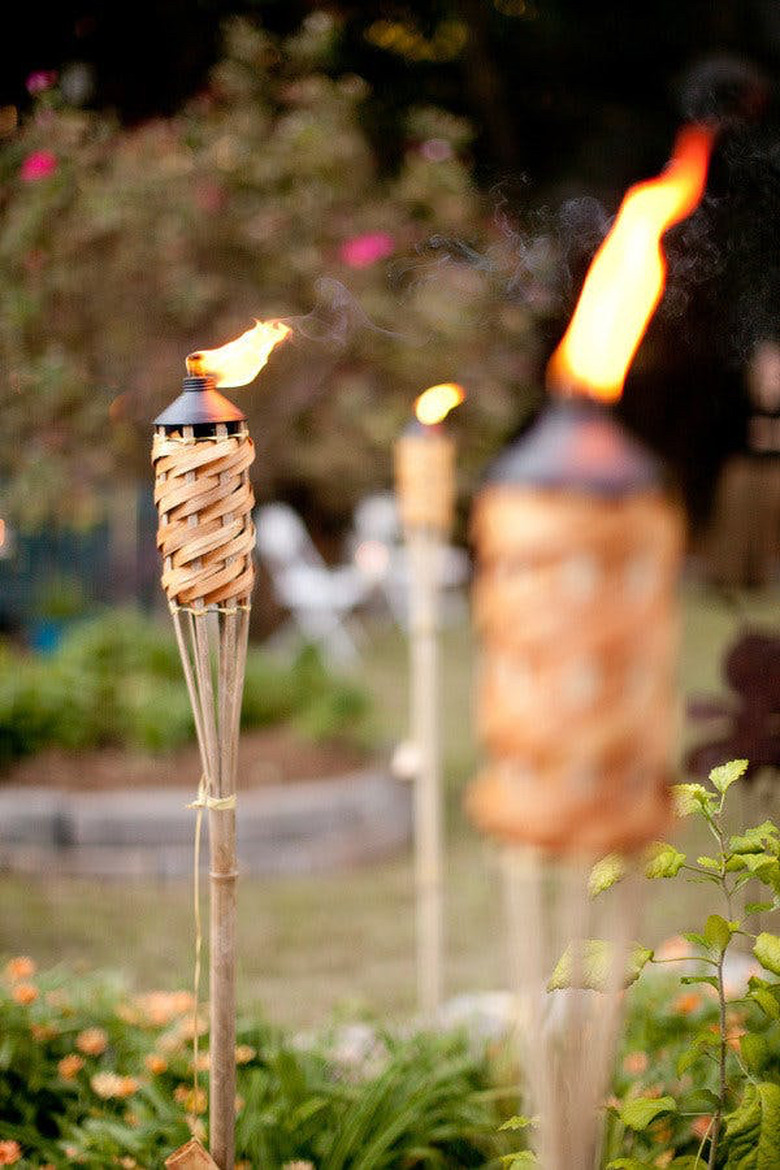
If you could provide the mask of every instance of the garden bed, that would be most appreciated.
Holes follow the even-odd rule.
[[[201,770],[197,748],[190,744],[169,755],[152,757],[112,749],[75,753],[52,748],[10,769],[0,790],[0,868],[14,872],[128,877],[179,877],[192,872],[194,813],[186,806],[194,798]],[[411,799],[408,787],[393,779],[384,769],[371,766],[357,749],[334,743],[312,743],[284,727],[245,733],[239,755],[238,849],[242,871],[262,874],[314,872],[367,861],[392,853],[408,841],[411,831]]]

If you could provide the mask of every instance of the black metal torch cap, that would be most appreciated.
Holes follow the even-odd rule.
[[[604,496],[618,496],[659,487],[664,479],[661,463],[645,446],[631,436],[604,404],[587,399],[559,398],[548,402],[522,437],[503,452],[488,470],[485,479],[486,484],[525,484],[536,487],[580,490]]]
[[[183,389],[181,394],[160,413],[154,421],[154,425],[169,427],[209,425],[244,421],[247,417],[238,407],[222,395],[216,388],[214,378],[207,375],[202,376],[188,375],[183,380]]]

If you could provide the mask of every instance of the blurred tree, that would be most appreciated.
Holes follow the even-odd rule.
[[[338,27],[324,12],[315,12],[283,43],[244,20],[228,25],[225,53],[205,89],[174,118],[150,120],[124,131],[110,117],[65,106],[56,84],[42,88],[29,119],[7,139],[0,157],[0,265],[0,358],[2,362],[0,456],[3,513],[29,525],[92,520],[101,486],[116,474],[148,477],[148,421],[175,393],[187,351],[221,343],[246,328],[249,315],[292,317],[295,337],[275,356],[256,388],[243,393],[259,451],[256,473],[264,492],[283,491],[323,520],[343,520],[361,494],[390,480],[392,440],[407,420],[413,397],[430,383],[456,378],[473,393],[462,413],[463,475],[467,481],[534,394],[535,331],[532,311],[505,294],[524,264],[522,251],[487,218],[469,171],[470,124],[426,105],[408,111],[406,150],[398,173],[380,180],[358,115],[368,87],[356,74],[330,78],[319,66],[330,58]],[[545,255],[534,259],[540,311],[547,312]]]

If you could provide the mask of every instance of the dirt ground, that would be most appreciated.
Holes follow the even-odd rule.
[[[197,746],[193,744],[169,754],[161,755],[134,754],[116,747],[75,753],[53,748],[22,761],[0,774],[0,785],[45,786],[71,791],[94,791],[119,789],[197,786],[201,769]],[[240,741],[238,767],[238,788],[245,789],[272,783],[286,783],[334,776],[366,765],[366,757],[353,748],[340,743],[316,743],[303,738],[287,725],[268,729],[243,732]]]

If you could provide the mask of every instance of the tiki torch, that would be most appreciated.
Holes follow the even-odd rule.
[[[282,322],[256,323],[255,327],[220,349],[190,354],[182,394],[156,418],[152,453],[159,524],[156,542],[163,560],[162,585],[169,603],[197,733],[202,772],[197,804],[208,812],[210,852],[210,1151],[219,1170],[233,1170],[235,1101],[236,763],[253,578],[254,527],[251,514],[254,501],[249,475],[254,449],[243,412],[226,399],[217,388],[245,385],[254,379],[274,347],[291,332]]]
[[[415,782],[415,821],[418,1002],[421,1013],[430,1020],[440,1004],[442,984],[441,755],[439,736],[439,676],[438,667],[439,571],[443,541],[452,527],[455,487],[453,439],[443,429],[448,412],[464,400],[464,390],[457,384],[447,383],[428,388],[415,402],[415,417],[397,441],[395,451],[396,491],[407,550],[409,577],[410,715],[412,737],[417,750],[418,766]]]
[[[668,818],[669,755],[674,722],[675,586],[683,542],[682,514],[664,491],[659,464],[608,413],[607,404],[619,397],[626,371],[662,292],[665,277],[660,235],[694,209],[703,192],[711,143],[709,131],[691,126],[682,131],[665,174],[629,191],[587,277],[574,317],[547,370],[551,400],[522,439],[497,459],[474,504],[472,527],[477,556],[473,615],[483,649],[476,716],[488,763],[467,794],[467,807],[476,825],[503,845],[513,981],[524,1009],[519,1029],[527,1044],[526,1080],[539,1120],[536,1136],[538,1159],[545,1170],[591,1170],[597,1153],[599,1103],[605,1091],[619,1027],[619,1007],[637,915],[631,881],[618,885],[597,941],[594,917],[601,905],[589,899],[586,878],[596,857],[635,852],[658,836]],[[556,987],[571,989],[553,1000],[545,994]]]

